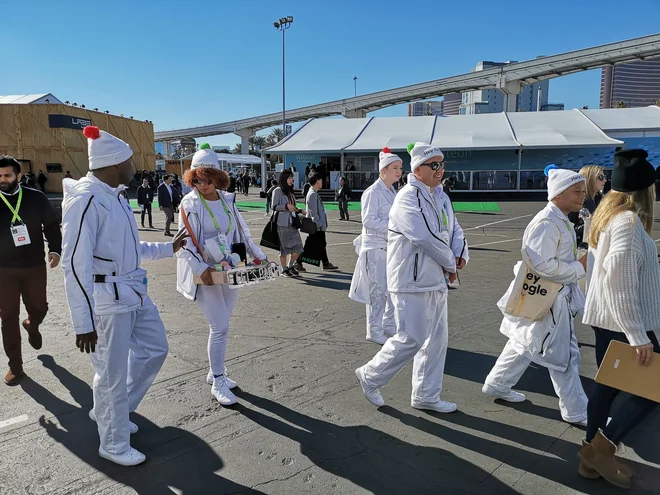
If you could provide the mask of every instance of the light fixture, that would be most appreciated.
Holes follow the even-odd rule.
[[[293,21],[293,16],[288,16],[286,19],[287,22],[292,23]]]
[[[280,23],[276,21],[273,24],[275,28],[279,28],[280,27]]]
[[[109,111],[107,110],[104,112],[107,114],[109,114]]]

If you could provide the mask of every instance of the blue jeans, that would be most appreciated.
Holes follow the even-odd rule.
[[[649,413],[653,410],[657,403],[648,399],[637,396],[630,396],[622,403],[613,416],[609,426],[607,422],[611,407],[616,397],[620,391],[597,382],[588,402],[588,420],[586,440],[590,443],[599,430],[614,444],[619,444],[630,431]],[[597,365],[600,366],[611,341],[616,340],[629,344],[625,334],[599,328],[593,327],[596,339],[596,357]],[[660,352],[660,346],[654,332],[647,332],[654,347],[654,352]]]

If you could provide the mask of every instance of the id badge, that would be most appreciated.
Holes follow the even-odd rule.
[[[441,233],[441,238],[448,246],[449,244],[450,239],[449,237],[449,233],[447,230],[443,230]]]
[[[31,244],[31,242],[28,231],[27,226],[23,224],[20,225],[10,226],[11,232],[15,246],[18,247],[27,245]]]

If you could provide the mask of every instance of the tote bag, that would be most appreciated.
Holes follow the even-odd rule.
[[[260,245],[271,249],[279,251],[280,249],[280,242],[279,235],[277,229],[277,219],[280,212],[276,212],[273,216],[272,214],[270,221],[265,226],[261,236]]]

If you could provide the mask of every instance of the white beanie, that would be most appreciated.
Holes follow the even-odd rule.
[[[544,174],[548,177],[547,185],[548,191],[548,201],[550,201],[575,184],[586,181],[585,177],[576,172],[564,169],[560,169],[553,165],[545,166]]]
[[[88,139],[88,151],[89,169],[94,170],[116,165],[123,163],[133,156],[133,152],[128,144],[120,139],[102,130],[95,126],[87,126],[83,129],[83,133]]]
[[[392,163],[403,160],[397,155],[390,152],[392,151],[387,147],[384,147],[379,154],[379,171],[381,171]]]
[[[191,166],[191,169],[195,170],[194,169],[202,167],[208,167],[213,168],[220,169],[219,162],[217,154],[214,150],[210,149],[209,145],[205,143],[201,145],[199,150],[193,155]]]
[[[434,147],[429,144],[418,142],[408,145],[408,151],[411,156],[411,170],[413,171],[428,160],[434,157],[440,157],[441,160],[444,159],[444,155],[439,147]]]

